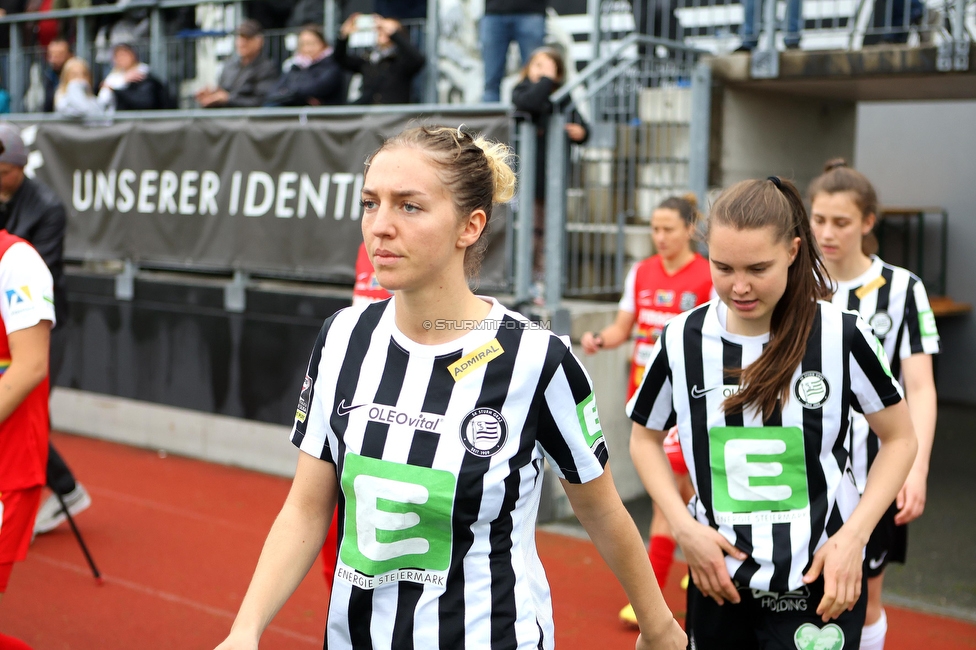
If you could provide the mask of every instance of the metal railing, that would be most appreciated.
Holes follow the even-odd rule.
[[[875,43],[933,44],[939,47],[938,68],[944,71],[969,69],[969,45],[976,30],[976,0],[673,0],[624,2],[608,0],[591,3],[588,15],[558,16],[550,11],[550,33],[564,35],[571,60],[585,62],[604,54],[630,32],[673,41],[721,55],[741,47],[755,48],[754,76],[772,77],[778,73],[776,51],[792,44],[806,50],[856,50]],[[233,39],[229,35],[244,15],[245,0],[223,0],[211,4],[196,0],[133,0],[123,5],[102,5],[84,9],[0,16],[0,30],[8,30],[10,42],[4,79],[10,93],[13,112],[21,112],[29,77],[41,70],[45,53],[27,35],[29,25],[56,19],[73,38],[76,52],[90,63],[97,80],[107,70],[108,46],[96,47],[95,38],[99,22],[137,13],[145,17],[139,50],[155,75],[166,81],[170,91],[190,107],[193,86],[215,81],[218,62],[233,52]],[[438,0],[428,0],[428,20],[405,21],[414,42],[422,47],[428,59],[419,94],[423,102],[471,102],[480,100],[480,53],[477,46],[476,19],[466,7],[440,12]],[[194,6],[197,29],[168,34],[166,13]],[[273,30],[266,33],[266,52],[278,64],[290,55],[287,43],[290,30]],[[332,41],[337,36],[341,12],[336,0],[323,0],[324,31]]]
[[[171,94],[183,99],[182,105],[191,107],[192,86],[216,82],[216,66],[220,59],[233,53],[233,30],[244,17],[243,0],[206,3],[195,0],[132,0],[126,4],[104,5],[83,9],[70,9],[36,13],[9,14],[0,18],[0,30],[8,30],[10,43],[3,78],[11,96],[11,112],[24,112],[24,98],[30,76],[40,72],[45,56],[44,49],[26,37],[28,26],[44,21],[56,20],[62,23],[62,31],[73,35],[75,53],[89,63],[97,84],[110,66],[110,48],[108,43],[96,43],[96,21],[136,15],[140,25],[132,41],[154,75],[165,81]],[[428,60],[437,63],[438,21],[403,21],[414,42],[422,44]],[[294,28],[266,31],[265,53],[278,64],[291,55]],[[165,17],[167,12],[195,6],[198,29],[168,33]],[[336,0],[324,0],[324,31],[332,43],[338,33],[339,12]],[[438,98],[438,75],[422,73],[424,81],[420,94],[423,101],[433,104]],[[436,0],[427,0],[434,9],[430,15],[436,15]]]
[[[633,34],[622,40],[613,51],[591,63],[574,81],[561,88],[550,98],[555,108],[547,126],[544,256],[546,306],[557,307],[563,297],[616,297],[621,292],[628,264],[652,254],[649,222],[654,208],[667,197],[693,192],[703,200],[707,186],[710,71],[698,62],[701,51],[670,41]],[[588,117],[590,136],[585,147],[568,144],[564,129],[576,109]],[[518,264],[530,265],[524,257],[516,262],[516,295],[528,294],[525,271]],[[524,206],[520,224],[525,224]]]

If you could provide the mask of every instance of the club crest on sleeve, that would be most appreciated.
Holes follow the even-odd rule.
[[[312,383],[312,381],[310,377],[306,375],[303,384],[296,413],[296,418],[299,422],[304,423],[307,417],[309,407]]]
[[[507,422],[501,413],[491,408],[484,407],[471,410],[462,420],[459,433],[461,441],[468,452],[479,457],[489,457],[497,453],[504,445],[507,440],[508,432]]]
[[[830,389],[829,384],[824,376],[820,373],[816,371],[809,371],[800,375],[794,386],[794,395],[800,402],[804,408],[814,409],[819,408],[828,400],[830,393]]]
[[[879,338],[885,337],[891,330],[893,323],[892,319],[886,311],[880,311],[871,316],[869,323],[871,326],[875,335]]]

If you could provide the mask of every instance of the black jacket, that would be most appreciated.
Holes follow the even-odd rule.
[[[512,102],[517,111],[529,114],[536,127],[537,141],[537,151],[536,184],[535,193],[537,199],[544,200],[546,180],[546,127],[548,123],[546,119],[553,111],[553,106],[549,98],[556,88],[555,82],[551,78],[544,77],[534,84],[525,78],[512,89]],[[569,122],[581,124],[586,131],[586,135],[580,143],[585,142],[589,135],[589,129],[578,113],[574,109],[569,118]]]
[[[411,87],[414,76],[421,70],[425,63],[425,57],[409,40],[402,29],[390,36],[396,48],[388,55],[375,62],[358,56],[350,56],[347,49],[348,39],[340,38],[336,44],[335,59],[341,67],[362,75],[362,93],[356,104],[402,104],[410,102]]]
[[[276,83],[279,75],[275,65],[263,55],[259,55],[256,59],[246,66],[242,66],[240,59],[236,56],[225,64],[218,84],[220,88],[228,92],[229,96],[225,107],[257,107],[263,105],[269,93]]]
[[[315,98],[323,105],[344,104],[342,71],[333,56],[328,56],[304,69],[293,64],[280,78],[265,101],[265,106],[308,106],[310,98]]]
[[[547,0],[485,0],[484,14],[545,14],[547,4]]]
[[[126,87],[114,90],[117,110],[150,110],[174,108],[164,84],[154,76],[148,75],[144,80],[133,83],[129,83]]]
[[[66,287],[63,264],[63,245],[66,226],[66,214],[65,207],[54,191],[37,181],[25,177],[21,186],[7,204],[0,203],[0,226],[12,234],[27,240],[43,258],[51,273],[54,281],[55,315],[58,327],[63,324],[67,315]]]

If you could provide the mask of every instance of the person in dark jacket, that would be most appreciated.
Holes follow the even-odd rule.
[[[0,142],[3,146],[3,153],[0,157],[0,228],[26,240],[37,250],[50,270],[54,284],[54,301],[56,325],[50,335],[50,375],[52,387],[63,362],[66,345],[65,335],[68,310],[63,260],[63,244],[66,225],[65,207],[53,190],[36,180],[25,178],[24,167],[27,163],[27,151],[17,128],[7,123],[0,123]],[[81,483],[76,481],[72,473],[53,445],[49,445],[47,472],[47,485],[62,495],[69,513],[75,515],[91,505],[90,495]],[[52,530],[67,518],[55,496],[51,495],[39,508],[34,530],[37,535]]]
[[[543,253],[545,214],[544,208],[546,181],[546,144],[548,117],[554,110],[549,97],[565,82],[566,67],[563,56],[558,50],[550,47],[543,47],[534,51],[520,73],[520,81],[512,90],[512,101],[516,110],[528,114],[536,126],[537,139],[535,181],[534,248],[534,270],[537,277],[541,275],[544,262]],[[566,135],[572,143],[582,144],[588,137],[588,129],[577,112],[573,111],[565,127]]]
[[[369,51],[366,58],[348,55],[348,38],[357,28],[357,22],[362,14],[354,13],[342,25],[335,53],[336,60],[341,67],[362,75],[361,95],[356,104],[398,104],[409,103],[413,78],[425,65],[425,57],[411,42],[398,21],[377,15],[372,16],[377,36],[376,46]]]
[[[172,108],[169,95],[163,82],[151,75],[147,65],[139,61],[139,56],[133,44],[122,42],[115,45],[113,51],[113,68],[102,83],[99,96],[105,104],[112,105],[112,100],[116,110],[151,110]]]
[[[297,50],[288,69],[280,78],[266,100],[265,106],[282,106],[331,105],[344,103],[344,92],[342,72],[320,28],[315,25],[307,25],[299,32]]]
[[[43,82],[45,95],[43,108],[43,112],[54,112],[54,97],[60,83],[60,78],[63,66],[72,56],[71,48],[67,40],[60,38],[56,38],[49,43],[45,53],[46,63],[43,73]]]
[[[277,81],[278,73],[275,66],[263,53],[264,38],[261,24],[251,18],[242,22],[237,29],[235,43],[237,56],[226,62],[219,80],[218,87],[201,89],[196,95],[197,102],[204,108],[229,107],[254,107],[261,106]]]

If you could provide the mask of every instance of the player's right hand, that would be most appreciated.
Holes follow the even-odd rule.
[[[710,597],[722,606],[726,600],[735,603],[741,602],[738,591],[732,581],[725,563],[725,553],[739,560],[746,560],[747,554],[734,546],[716,530],[697,521],[693,521],[685,528],[680,531],[675,530],[675,539],[681,547],[687,561],[696,587],[706,596]]]
[[[672,618],[670,624],[659,632],[652,634],[643,632],[639,635],[635,646],[635,650],[685,650],[687,647],[687,638],[685,633],[678,622]]]

